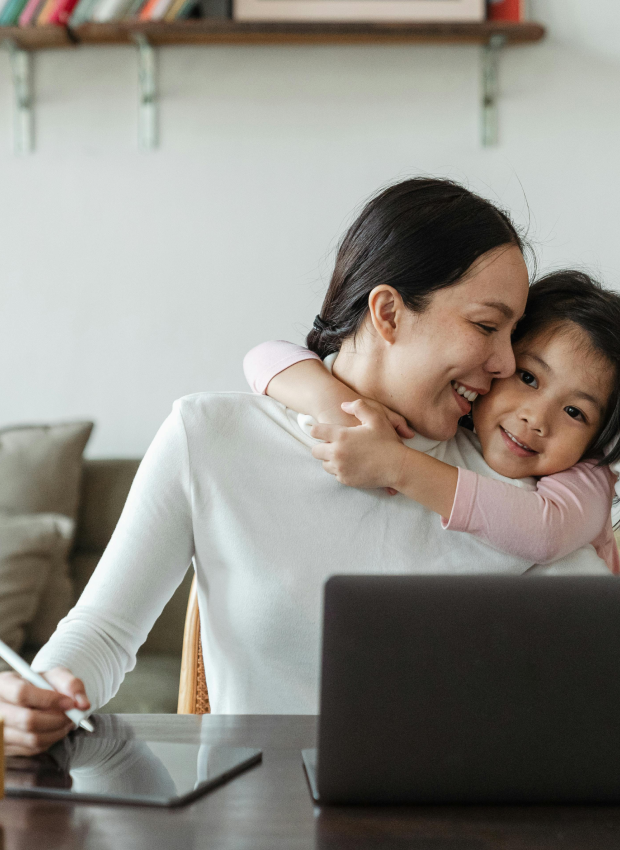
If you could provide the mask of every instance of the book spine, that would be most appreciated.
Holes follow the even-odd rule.
[[[78,0],[60,0],[60,2],[53,10],[48,19],[48,23],[62,26],[66,25],[74,8],[77,4]]]
[[[79,1],[72,14],[69,21],[69,27],[76,27],[88,22],[91,18],[91,14],[95,1],[96,0],[79,0]]]
[[[18,23],[21,28],[32,24],[41,3],[41,0],[29,0],[24,8],[24,9],[20,15]]]
[[[9,0],[9,1],[4,8],[0,17],[0,25],[5,26],[12,26],[17,24],[21,13],[26,4],[27,0]]]
[[[494,21],[505,21],[516,22],[523,21],[525,17],[524,12],[524,0],[488,0],[487,11],[487,19]]]
[[[49,22],[49,18],[55,7],[59,5],[62,0],[45,0],[41,7],[36,19],[36,26],[46,26]]]
[[[170,7],[172,0],[158,0],[151,14],[150,20],[154,21],[158,21],[163,19],[166,13]]]
[[[123,16],[123,19],[132,19],[138,17],[141,10],[144,4],[144,0],[131,0],[127,7]]]
[[[151,19],[151,15],[153,11],[159,0],[148,0],[142,8],[138,16],[139,20],[143,21],[147,21]]]

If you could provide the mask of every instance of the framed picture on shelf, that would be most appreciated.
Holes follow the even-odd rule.
[[[233,0],[233,18],[239,21],[296,21],[319,22],[323,21],[340,22],[427,22],[482,22],[486,16],[486,0]]]

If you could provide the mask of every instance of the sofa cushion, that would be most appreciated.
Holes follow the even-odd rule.
[[[93,428],[93,422],[77,422],[48,425],[29,425],[0,429],[0,511],[22,514],[29,513],[56,513],[75,519],[78,509],[82,467],[82,454]]]
[[[88,460],[84,462],[81,499],[75,545],[76,551],[95,552],[101,554],[107,545],[122,511],[134,477],[140,463],[138,459],[110,459]]]
[[[51,513],[63,515],[75,521],[78,508],[82,473],[82,454],[93,428],[93,422],[76,422],[45,425],[24,425],[0,429],[0,511],[13,514],[28,514]],[[55,560],[29,630],[28,641],[38,645],[46,642],[55,629],[57,622],[68,612],[74,600],[66,558]]]
[[[45,514],[12,515],[0,514],[0,638],[16,651],[20,651],[24,642],[26,629],[32,622],[51,574],[59,563],[66,562],[67,551],[73,535],[73,521],[61,515]],[[1,661],[1,669],[8,669],[8,665]]]

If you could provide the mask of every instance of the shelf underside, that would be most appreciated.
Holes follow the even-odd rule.
[[[342,44],[455,43],[486,44],[493,35],[505,35],[507,45],[540,41],[545,35],[544,27],[533,22],[515,23],[486,22],[474,23],[396,23],[272,22],[240,22],[224,19],[200,19],[161,23],[118,22],[98,24],[89,23],[72,30],[57,26],[39,27],[0,27],[0,41],[10,39],[18,46],[30,50],[73,47],[82,44],[132,44],[136,34],[142,33],[152,45],[194,44]]]

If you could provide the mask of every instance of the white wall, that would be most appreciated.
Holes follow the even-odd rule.
[[[534,17],[550,25],[550,38],[543,44],[508,50],[502,67],[501,146],[491,150],[480,148],[478,98],[479,51],[474,47],[424,46],[167,48],[160,51],[162,145],[156,153],[140,154],[136,147],[136,64],[131,48],[93,48],[36,55],[37,152],[19,160],[10,153],[11,94],[7,57],[0,56],[0,393],[0,423],[93,417],[98,427],[89,449],[90,456],[141,455],[175,397],[197,390],[245,389],[240,363],[247,348],[272,336],[301,340],[320,305],[336,241],[362,201],[386,181],[423,172],[454,177],[510,207],[521,223],[528,221],[544,267],[585,263],[616,287],[620,285],[618,193],[620,172],[620,9],[616,0],[537,0]]]

